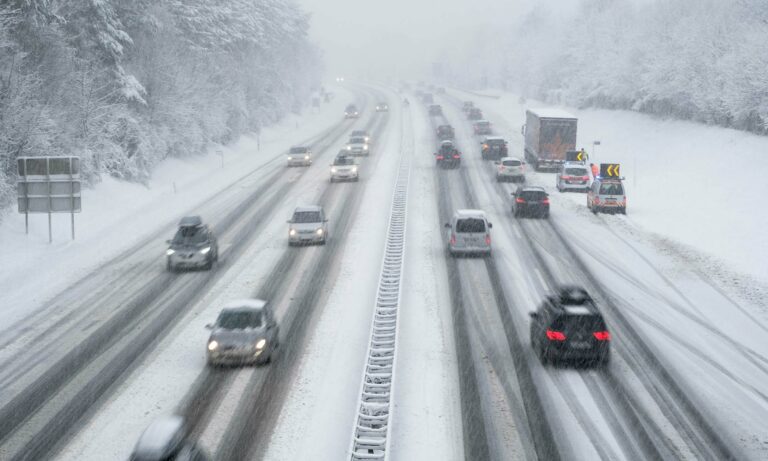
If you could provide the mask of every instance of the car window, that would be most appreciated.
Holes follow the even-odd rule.
[[[355,163],[354,159],[347,157],[337,157],[334,162],[334,165],[354,165]]]
[[[233,312],[222,312],[217,320],[217,326],[221,328],[230,330],[234,329],[259,328],[263,325],[263,313],[260,311],[235,311]]]
[[[321,216],[320,212],[314,211],[305,211],[299,212],[294,213],[293,218],[293,223],[313,223],[321,221]]]
[[[295,154],[300,153],[304,153],[308,151],[308,148],[304,147],[293,147],[290,149],[290,153]]]
[[[587,332],[604,331],[606,328],[604,321],[600,315],[589,314],[585,315],[579,314],[575,315],[566,314],[555,317],[549,328],[557,331],[564,331],[567,338],[569,333],[578,331],[581,332]]]
[[[457,220],[456,226],[456,233],[480,233],[486,231],[486,225],[484,219],[474,218],[465,218]]]
[[[361,137],[366,135],[366,131],[356,130],[351,133],[351,137]]]
[[[366,142],[364,138],[360,137],[355,137],[350,139],[350,143],[352,144],[359,143],[364,143]]]
[[[517,160],[506,160],[502,162],[504,166],[521,166],[521,161]]]
[[[537,200],[544,200],[547,196],[546,192],[542,191],[533,191],[527,190],[517,194],[526,200],[534,201]]]
[[[208,234],[206,230],[203,226],[197,226],[195,227],[183,227],[179,228],[172,242],[175,244],[196,244],[205,243],[208,239]]]
[[[587,170],[584,168],[566,168],[565,170],[565,174],[567,175],[580,176],[587,176]]]
[[[623,195],[624,192],[622,184],[618,183],[603,183],[600,187],[600,194],[605,195]]]

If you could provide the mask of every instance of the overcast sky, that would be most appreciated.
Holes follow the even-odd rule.
[[[418,77],[428,71],[436,56],[452,46],[459,46],[463,36],[487,25],[513,24],[529,7],[531,0],[296,0],[307,11],[311,13],[311,34],[323,51],[329,77],[340,75],[364,77]]]

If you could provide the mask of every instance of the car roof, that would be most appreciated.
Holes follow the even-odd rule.
[[[171,455],[173,451],[178,445],[183,435],[184,422],[181,416],[173,415],[157,419],[150,424],[141,435],[134,449],[133,454],[143,458],[149,458],[164,459]]]
[[[483,119],[479,120],[477,120],[473,123],[477,124],[486,123],[490,123],[489,120]]]
[[[586,168],[586,166],[585,162],[581,161],[567,161],[563,163],[564,168],[565,167],[579,167]]]
[[[263,309],[267,302],[264,300],[249,298],[241,299],[229,301],[222,307],[222,311],[253,310]]]
[[[486,215],[483,210],[473,209],[459,209],[455,211],[454,216],[457,218],[480,218],[485,219]]]
[[[179,223],[179,227],[197,227],[202,225],[202,220],[200,216],[194,215],[196,216],[187,216],[182,218]]]
[[[309,147],[307,146],[296,145],[298,146],[293,146],[289,149],[293,150],[296,149],[296,150],[300,149],[309,150]]]
[[[541,118],[571,118],[575,119],[576,117],[570,113],[562,109],[554,108],[539,108],[535,109],[529,109],[528,111],[533,113],[537,115]]]
[[[323,210],[322,206],[316,205],[308,205],[306,206],[299,206],[295,208],[294,213],[297,212],[319,212]]]
[[[520,190],[524,192],[527,191],[545,192],[546,194],[546,190],[543,187],[539,186],[520,186]]]
[[[505,141],[503,137],[499,136],[487,136],[486,138],[485,136],[485,141]],[[485,120],[480,120],[482,121],[477,121],[480,122]]]

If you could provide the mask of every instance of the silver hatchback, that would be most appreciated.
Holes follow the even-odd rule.
[[[265,363],[270,362],[279,346],[279,328],[270,308],[266,301],[255,299],[246,299],[228,303],[224,306],[215,323],[207,326],[212,331],[208,341],[207,350],[207,360],[209,365],[244,364]]]
[[[562,192],[568,190],[587,191],[590,186],[590,179],[589,172],[584,163],[578,162],[565,162],[559,169],[556,176],[556,186],[559,192]]]
[[[445,224],[447,231],[448,250],[451,256],[464,255],[472,255],[477,254],[486,256],[490,256],[491,252],[491,240],[490,231],[492,224],[487,219],[485,213],[481,210],[463,209],[455,212],[450,222]]]
[[[523,160],[513,157],[504,157],[495,163],[496,167],[497,167],[496,178],[498,182],[506,181],[525,182],[525,163]]]
[[[304,243],[314,243],[325,244],[328,237],[328,228],[327,224],[328,220],[325,215],[323,207],[314,205],[316,206],[305,206],[296,208],[291,219],[287,221],[289,224],[289,245],[296,245]]]

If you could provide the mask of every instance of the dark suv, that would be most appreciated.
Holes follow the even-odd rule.
[[[439,116],[443,114],[442,109],[442,107],[438,104],[430,104],[428,108],[428,112],[430,116]]]
[[[609,362],[610,342],[611,337],[603,318],[594,301],[583,288],[575,286],[561,286],[541,304],[537,311],[529,313],[532,319],[530,327],[530,335],[531,345],[543,364],[560,360],[572,361],[578,364],[606,366]]]
[[[550,209],[550,205],[549,196],[544,188],[536,186],[519,186],[516,191],[512,193],[513,199],[511,210],[515,217],[523,216],[548,218]]]
[[[499,160],[504,157],[508,157],[508,146],[506,141],[501,137],[496,136],[492,137],[488,136],[481,144],[481,158],[484,160]]]
[[[470,108],[467,112],[467,118],[470,120],[479,120],[483,119],[483,114],[481,110],[479,108],[473,107],[474,108]]]

